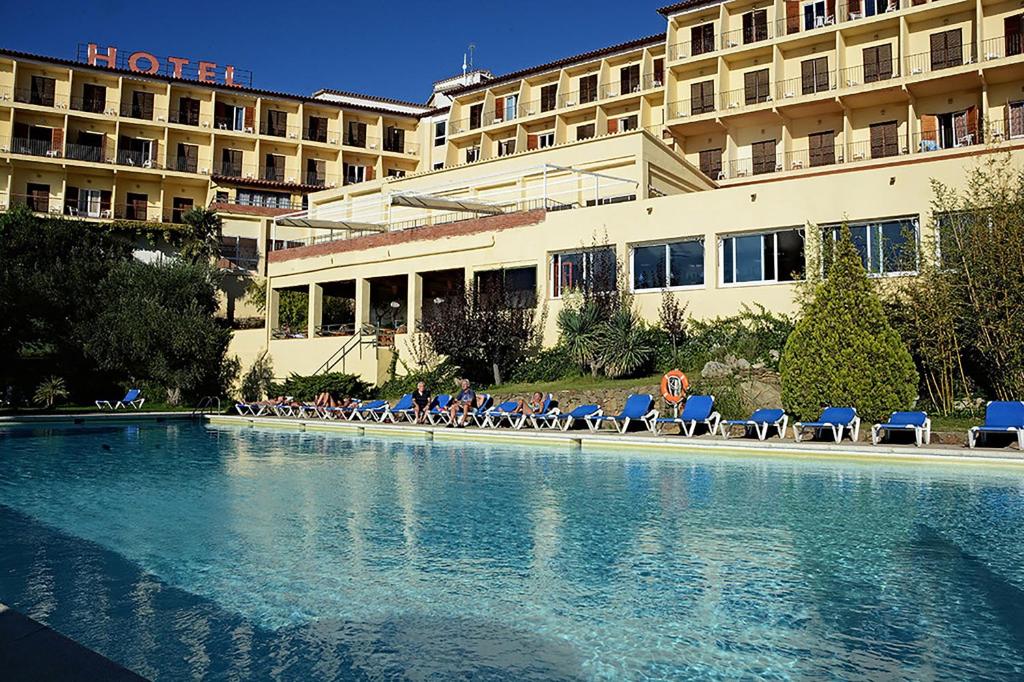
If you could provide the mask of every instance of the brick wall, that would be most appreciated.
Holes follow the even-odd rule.
[[[432,240],[479,233],[497,231],[541,223],[544,221],[546,212],[542,209],[532,210],[466,220],[435,226],[426,226],[321,243],[313,245],[269,252],[268,262],[282,262],[291,260],[374,248],[418,241]]]

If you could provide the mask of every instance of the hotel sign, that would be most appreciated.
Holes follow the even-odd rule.
[[[232,87],[252,87],[252,75],[250,71],[237,69],[231,65],[219,65],[215,62],[171,56],[160,58],[149,52],[143,51],[128,52],[113,46],[101,47],[94,43],[78,45],[77,61],[94,66],[104,66],[108,68],[125,70],[148,75],[160,75],[173,78],[190,80]]]

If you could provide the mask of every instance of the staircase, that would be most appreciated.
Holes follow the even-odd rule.
[[[345,344],[331,355],[312,375],[328,374],[336,370],[345,372],[345,361],[350,354],[358,349],[361,355],[363,348],[368,346],[375,348],[380,345],[380,332],[374,325],[364,325],[356,334],[348,339]]]

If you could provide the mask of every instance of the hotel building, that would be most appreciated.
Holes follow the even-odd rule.
[[[563,296],[595,273],[617,267],[645,317],[655,320],[663,289],[675,291],[697,318],[733,314],[746,304],[793,312],[795,283],[812,259],[809,230],[828,240],[843,221],[849,222],[869,272],[877,277],[912,276],[930,225],[931,180],[960,185],[968,168],[992,155],[1009,153],[1019,165],[1024,141],[1024,10],[1020,3],[983,0],[775,0],[690,0],[662,8],[665,32],[500,76],[480,71],[440,82],[425,106],[323,90],[309,98],[151,78],[4,52],[0,60],[0,126],[4,165],[0,178],[9,202],[47,196],[35,209],[122,218],[142,197],[166,221],[188,203],[214,205],[240,239],[245,223],[269,290],[266,328],[237,332],[235,349],[244,360],[268,348],[277,374],[346,371],[381,380],[395,352],[408,361],[408,344],[427,316],[466,282],[503,282],[546,310],[546,340],[556,340],[555,321]],[[308,327],[298,330],[281,326],[277,303],[284,290],[308,293]]]

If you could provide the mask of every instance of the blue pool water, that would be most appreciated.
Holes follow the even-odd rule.
[[[1019,679],[1024,677],[1024,478],[1021,471],[609,452],[359,438],[338,435],[178,425],[0,431],[0,599],[148,677],[163,679],[844,679]]]

